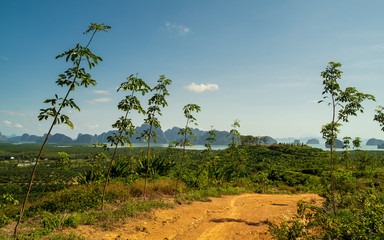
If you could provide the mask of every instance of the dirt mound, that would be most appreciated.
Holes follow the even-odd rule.
[[[152,213],[150,218],[128,219],[123,223],[111,227],[112,230],[105,230],[92,226],[80,226],[75,230],[86,239],[116,239],[143,240],[147,239],[156,240],[198,240],[243,239],[272,239],[268,232],[268,222],[277,222],[293,216],[296,212],[296,204],[300,199],[316,203],[323,201],[318,195],[314,194],[282,195],[260,194],[244,194],[235,196],[226,196],[219,198],[211,198],[212,202],[195,202],[190,205],[181,205],[171,209],[161,210],[157,210]]]

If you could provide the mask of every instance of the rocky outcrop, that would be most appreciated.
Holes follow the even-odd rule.
[[[366,144],[368,146],[376,146],[384,144],[384,141],[380,139],[372,138],[368,140]]]
[[[83,134],[79,134],[75,140],[63,134],[58,133],[50,136],[47,143],[73,143],[92,144],[96,144],[100,142],[108,143],[108,137],[115,135],[113,134],[119,135],[118,131],[114,130],[110,130],[112,131],[104,132],[98,135]],[[162,144],[167,144],[172,141],[179,141],[183,139],[182,135],[178,135],[180,128],[176,127],[171,128],[173,129],[169,129],[164,132],[160,129],[156,129],[154,130],[157,136],[157,143]],[[191,129],[191,130],[196,138],[189,138],[193,145],[203,145],[207,143],[207,139],[209,136],[208,131],[204,131],[196,128]],[[6,139],[6,141],[23,142],[32,142],[41,143],[44,141],[46,134],[42,137],[34,135],[23,134],[22,136],[18,136]],[[214,130],[215,134],[217,135],[216,140],[212,145],[226,145],[230,144],[232,135],[227,131],[222,131]],[[131,143],[144,143],[143,139],[139,138],[144,131],[148,129],[148,125],[144,124],[136,128],[137,133],[133,134],[131,140],[130,138]],[[269,145],[278,143],[277,141],[271,137],[267,136],[260,136],[256,137],[252,137],[258,139],[259,143],[257,144],[264,144]],[[0,133],[0,140],[2,135]]]
[[[7,141],[7,137],[3,136],[0,131],[0,142],[2,142]]]
[[[338,139],[336,139],[335,142],[335,148],[343,148],[344,145],[342,141]],[[325,146],[326,148],[330,148],[330,145],[326,143]]]
[[[73,140],[69,137],[63,134],[57,133],[58,134],[50,135],[47,142],[48,143],[73,143]],[[44,136],[39,138],[36,142],[37,143],[43,143],[45,139],[46,135],[46,133]]]
[[[40,140],[40,137],[35,135],[23,134],[21,137],[21,141],[24,142],[36,142],[39,138]]]
[[[307,140],[306,144],[320,144],[319,140],[317,139],[311,139]]]
[[[98,143],[97,136],[98,135],[91,136],[93,135],[87,134],[79,134],[77,138],[74,142],[75,143],[92,144],[96,144]]]

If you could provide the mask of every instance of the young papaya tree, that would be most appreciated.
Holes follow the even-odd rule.
[[[158,137],[154,129],[161,129],[160,121],[158,120],[157,116],[162,116],[161,110],[160,106],[161,107],[169,106],[165,97],[169,95],[169,93],[166,87],[172,83],[172,80],[166,79],[164,75],[161,75],[157,82],[157,84],[154,88],[150,89],[156,93],[148,100],[148,108],[145,114],[148,118],[144,119],[144,124],[148,125],[148,129],[144,130],[139,138],[143,139],[148,144],[147,151],[147,168],[144,186],[143,193],[144,200],[146,197],[146,189],[148,178],[149,173],[150,151],[150,143],[152,139],[154,143],[157,143],[157,139]]]
[[[113,164],[114,159],[119,145],[124,146],[128,146],[132,148],[132,144],[130,140],[133,134],[137,133],[133,124],[131,120],[128,116],[131,110],[135,110],[140,114],[145,114],[145,110],[141,106],[141,104],[139,100],[134,94],[138,92],[143,96],[149,92],[150,88],[141,78],[137,78],[137,76],[130,75],[125,82],[121,83],[117,91],[123,90],[124,91],[131,91],[130,95],[125,96],[125,98],[118,103],[118,109],[124,111],[125,115],[120,117],[111,127],[118,129],[118,134],[114,133],[112,136],[108,136],[107,139],[111,146],[114,146],[114,150],[109,166],[107,173],[105,184],[104,183],[101,211],[104,207],[105,193],[107,185]],[[108,149],[105,145],[103,146]]]
[[[44,103],[50,104],[52,106],[45,109],[40,109],[40,113],[38,117],[39,121],[48,119],[49,118],[53,118],[52,123],[47,133],[44,141],[37,157],[30,179],[24,201],[21,208],[19,217],[14,230],[14,236],[17,236],[18,227],[22,219],[35,174],[39,161],[52,130],[56,124],[66,124],[73,130],[73,124],[67,115],[61,113],[63,108],[69,107],[80,111],[80,109],[75,102],[73,98],[69,98],[69,94],[74,91],[76,87],[83,86],[86,88],[91,85],[94,86],[97,84],[96,80],[92,79],[90,73],[86,72],[86,69],[81,65],[85,61],[89,70],[96,66],[102,59],[102,58],[92,53],[89,47],[96,33],[102,31],[107,32],[111,27],[103,24],[91,23],[87,30],[83,33],[86,34],[90,33],[92,34],[88,42],[85,47],[78,44],[73,48],[57,56],[56,59],[61,58],[65,58],[65,62],[72,62],[72,67],[68,68],[63,74],[60,74],[56,84],[62,87],[68,87],[68,91],[64,97],[59,97],[56,93],[54,98],[45,100]]]
[[[330,146],[330,164],[332,204],[334,212],[336,211],[334,196],[335,183],[334,176],[334,149],[335,141],[340,130],[338,128],[342,126],[341,122],[349,122],[349,117],[353,116],[357,116],[357,113],[363,113],[364,109],[362,105],[362,101],[369,100],[375,101],[375,97],[372,95],[359,92],[353,87],[348,87],[344,90],[342,90],[338,82],[341,77],[342,71],[338,69],[341,67],[341,63],[329,62],[329,64],[321,74],[323,78],[323,85],[324,89],[322,93],[323,99],[319,101],[319,103],[326,102],[331,108],[331,122],[323,126],[321,130],[323,137]]]
[[[184,115],[186,119],[186,124],[184,128],[180,128],[178,135],[179,135],[183,136],[181,140],[177,142],[175,142],[175,146],[180,146],[183,148],[182,157],[180,163],[177,180],[176,181],[176,186],[175,188],[177,194],[178,190],[178,184],[180,180],[184,160],[186,152],[186,146],[193,146],[191,140],[187,137],[195,138],[191,128],[190,128],[189,124],[195,124],[193,125],[197,126],[196,119],[192,114],[194,112],[198,113],[200,110],[200,106],[199,106],[195,104],[188,104],[183,107]]]

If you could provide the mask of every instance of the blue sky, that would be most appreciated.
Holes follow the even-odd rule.
[[[341,136],[384,138],[378,124],[372,121],[375,107],[384,104],[383,88],[384,84],[384,1],[360,1],[348,0],[332,1],[282,0],[272,1],[238,0],[189,1],[185,0],[163,1],[47,1],[1,0],[0,5],[0,132],[4,135],[27,133],[41,135],[47,132],[51,121],[37,121],[39,109],[47,107],[42,103],[45,99],[64,94],[64,89],[55,85],[56,77],[70,66],[61,59],[56,60],[55,56],[73,47],[78,43],[85,44],[88,36],[81,34],[91,22],[104,23],[113,27],[109,32],[96,35],[90,49],[105,60],[89,72],[99,85],[87,89],[79,88],[71,93],[82,112],[67,112],[75,126],[74,131],[63,125],[54,127],[54,133],[63,133],[74,138],[80,133],[98,134],[111,130],[111,126],[122,113],[117,110],[117,104],[124,96],[115,89],[131,74],[137,73],[152,87],[162,73],[173,82],[169,89],[168,107],[163,110],[163,115],[160,119],[164,130],[176,126],[184,126],[182,107],[190,102],[201,106],[202,111],[196,115],[199,129],[209,130],[212,125],[219,130],[229,130],[234,119],[240,119],[241,134],[268,135],[276,138],[293,137],[320,136],[321,126],[331,120],[331,109],[325,104],[316,103],[322,98],[322,79],[320,75],[330,61],[342,62],[343,77],[340,83],[343,88],[351,86],[362,92],[373,94],[378,103],[365,103],[365,113],[354,118],[342,128]],[[135,124],[141,126],[144,116],[131,115]]]

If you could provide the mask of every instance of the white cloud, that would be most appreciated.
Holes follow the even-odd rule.
[[[6,126],[10,127],[23,128],[23,126],[22,125],[17,123],[18,124],[13,124],[11,121],[5,120],[3,122]]]
[[[180,35],[180,36],[184,36],[191,32],[191,30],[190,28],[185,26],[172,23],[168,22],[166,22],[165,25],[166,28],[169,32]]]
[[[14,116],[21,116],[23,117],[28,116],[24,113],[21,113],[17,112],[9,111],[0,110],[0,113],[4,113]]]
[[[110,98],[96,98],[98,99],[94,99],[87,102],[94,104],[95,103],[104,103],[112,101],[112,99]]]
[[[91,129],[96,129],[100,127],[98,124],[92,124],[88,123],[87,126],[87,128],[93,130]]]
[[[197,84],[193,82],[187,86],[186,87],[188,90],[199,93],[206,91],[215,91],[219,90],[219,86],[216,84],[203,84],[197,85]]]
[[[109,91],[105,90],[93,90],[92,92],[95,94],[103,94],[108,95],[109,93]]]

